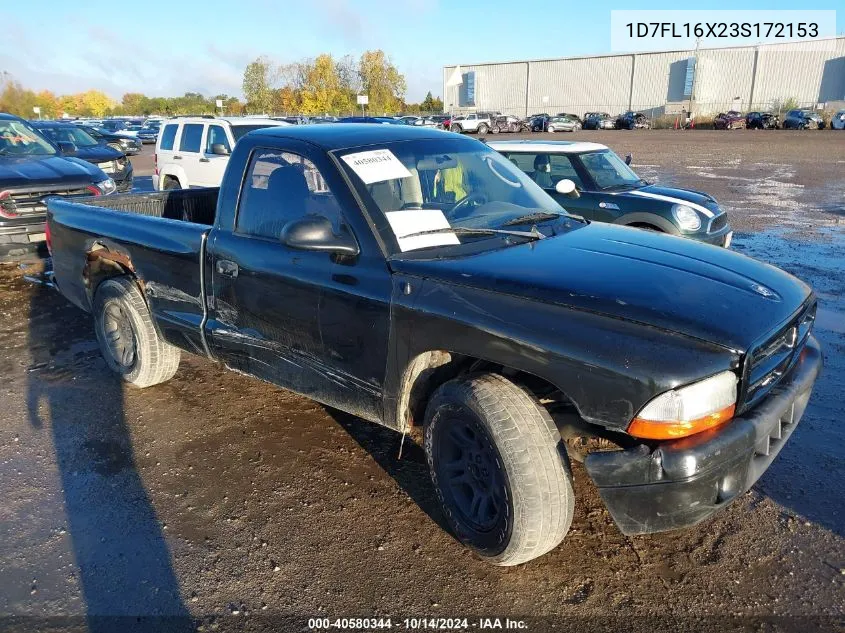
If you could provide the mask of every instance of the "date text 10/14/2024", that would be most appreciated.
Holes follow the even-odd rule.
[[[332,629],[358,631],[363,630],[386,630],[395,628],[401,630],[516,630],[527,631],[529,627],[525,620],[492,617],[475,619],[465,618],[419,617],[397,619],[388,617],[376,617],[372,618],[312,618],[308,620],[308,630],[328,630]]]

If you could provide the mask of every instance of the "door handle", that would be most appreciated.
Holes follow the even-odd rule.
[[[238,264],[232,261],[222,259],[216,261],[216,270],[219,274],[233,278],[237,278],[239,270]]]
[[[175,159],[181,160],[183,156],[175,155],[172,157]]]
[[[209,160],[211,159],[207,158],[204,157],[199,159],[199,162],[207,163],[211,161]]]

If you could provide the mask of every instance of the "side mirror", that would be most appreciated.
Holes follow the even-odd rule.
[[[74,156],[77,152],[77,148],[75,144],[71,142],[64,141],[60,141],[56,143],[60,153],[65,156]]]
[[[630,165],[632,162],[633,157],[631,153],[628,153],[625,158],[625,164],[630,166]]]
[[[570,179],[563,179],[558,181],[555,187],[556,192],[572,198],[579,198],[580,196],[575,183]]]
[[[335,234],[330,220],[323,216],[311,215],[288,222],[283,228],[280,237],[282,243],[291,248],[303,250],[330,252],[350,256],[355,256],[359,254],[360,250],[356,241],[347,228],[343,227],[339,235]]]
[[[211,153],[214,155],[227,156],[231,153],[224,144],[220,143],[214,143],[211,147]]]

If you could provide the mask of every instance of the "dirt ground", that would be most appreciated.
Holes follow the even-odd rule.
[[[780,266],[813,285],[821,300],[816,332],[824,347],[826,365],[804,418],[784,450],[756,487],[715,518],[686,531],[628,538],[617,530],[582,468],[575,464],[576,513],[570,534],[557,550],[524,566],[505,569],[483,564],[451,537],[438,510],[421,449],[413,446],[398,460],[398,435],[184,353],[180,370],[171,382],[142,391],[124,387],[100,359],[89,317],[52,292],[26,283],[19,265],[0,265],[0,631],[80,630],[103,631],[220,630],[309,631],[309,618],[387,617],[402,631],[407,617],[468,618],[468,628],[483,630],[483,618],[521,620],[528,631],[565,630],[842,630],[845,619],[845,436],[842,398],[845,382],[845,132],[669,132],[586,132],[554,136],[557,140],[584,139],[606,143],[622,156],[632,151],[636,170],[647,179],[711,192],[728,211],[736,232],[734,249]],[[151,170],[150,147],[134,160],[141,187]]]

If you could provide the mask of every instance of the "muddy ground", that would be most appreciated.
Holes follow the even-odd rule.
[[[833,630],[845,620],[845,435],[842,399],[845,375],[845,135],[832,132],[651,132],[589,132],[555,137],[596,140],[634,157],[634,165],[643,177],[713,193],[731,215],[737,250],[780,266],[810,283],[821,297],[817,333],[824,347],[826,365],[804,418],[778,459],[755,487],[714,519],[686,531],[629,538],[618,532],[582,468],[575,464],[576,512],[571,531],[561,547],[533,562],[510,570],[485,565],[455,541],[444,527],[420,449],[413,446],[398,460],[399,436],[279,389],[227,371],[209,361],[186,355],[173,381],[142,391],[124,387],[100,359],[89,318],[53,292],[26,284],[17,264],[0,268],[0,630],[194,630],[189,615],[205,630],[307,631],[309,617],[391,616],[395,629],[409,616],[468,617],[470,628],[482,617],[524,619],[529,630],[724,630],[728,625],[759,630]],[[151,147],[135,160],[138,176],[149,175]],[[760,616],[777,616],[760,626]]]

